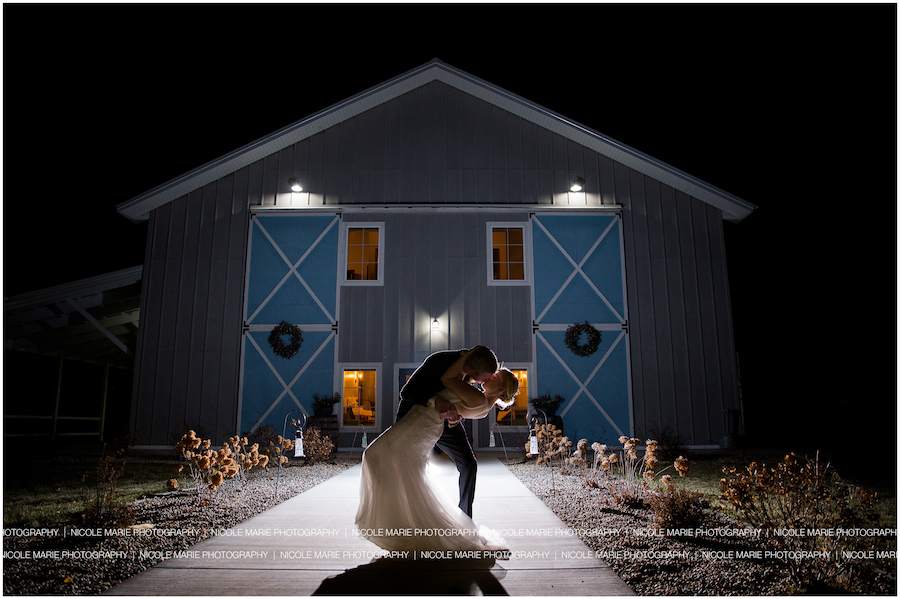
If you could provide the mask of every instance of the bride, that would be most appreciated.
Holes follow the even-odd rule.
[[[495,404],[504,409],[513,403],[519,383],[510,370],[502,368],[483,384],[483,392],[457,378],[471,351],[462,355],[440,378],[446,388],[430,399],[426,405],[414,405],[410,411],[369,445],[363,455],[359,507],[355,521],[361,535],[385,550],[501,550],[506,548],[506,542],[493,531],[478,525],[438,488],[431,484],[427,475],[428,459],[433,447],[443,432],[444,418],[451,422],[458,420],[453,411],[466,418],[484,418]]]

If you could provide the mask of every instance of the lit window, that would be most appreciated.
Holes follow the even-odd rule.
[[[493,260],[493,275],[495,280],[524,280],[524,247],[523,232],[521,228],[494,228],[492,232]]]
[[[384,223],[374,222],[359,223],[355,222],[343,223],[344,248],[343,264],[345,268],[342,285],[378,286],[383,285],[384,267],[383,261],[384,235]]]
[[[373,281],[378,280],[379,228],[348,228],[347,263],[347,280],[360,280]]]
[[[528,252],[528,236],[526,227],[519,223],[506,223],[494,222],[488,224],[488,285],[520,285],[527,284],[527,271],[525,261],[525,257]]]
[[[343,370],[343,426],[375,426],[376,422],[375,416],[376,412],[376,384],[377,374],[375,370]]]
[[[513,373],[519,381],[519,391],[515,398],[515,403],[506,410],[496,409],[496,423],[501,426],[525,426],[528,408],[528,379],[527,370],[519,370],[511,369]]]

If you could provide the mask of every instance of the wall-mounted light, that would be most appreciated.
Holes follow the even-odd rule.
[[[582,191],[585,183],[585,181],[582,177],[578,176],[574,180],[570,188],[571,192],[578,192]]]
[[[439,330],[440,327],[439,322],[437,318],[434,318],[431,325],[431,329],[434,331],[435,330]]]
[[[297,193],[301,192],[303,189],[298,179],[291,177],[293,178],[289,178],[288,183],[292,192]]]

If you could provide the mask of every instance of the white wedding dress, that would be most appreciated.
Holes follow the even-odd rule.
[[[361,536],[388,551],[454,550],[497,551],[507,549],[506,541],[493,531],[477,524],[458,507],[455,500],[449,498],[445,492],[430,481],[428,475],[428,461],[433,448],[443,431],[443,423],[434,407],[434,397],[425,405],[417,405],[369,445],[363,455],[359,507],[356,518],[356,524]],[[443,390],[441,396],[458,402],[459,398]]]

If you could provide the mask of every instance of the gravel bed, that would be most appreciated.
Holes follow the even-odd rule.
[[[359,462],[359,458],[337,457],[334,462],[284,468],[278,481],[278,470],[274,469],[251,476],[243,486],[237,481],[229,481],[206,501],[200,503],[194,493],[183,491],[163,494],[131,503],[137,524],[153,523],[156,529],[168,529],[180,532],[171,536],[138,533],[125,536],[73,537],[70,531],[77,529],[86,530],[82,524],[64,524],[42,530],[56,531],[57,537],[37,536],[4,536],[3,594],[52,595],[75,594],[97,594],[161,561],[161,557],[141,556],[141,552],[181,551],[221,531],[226,530],[336,475]],[[24,557],[26,551],[32,552],[29,559]]]
[[[613,504],[610,492],[604,488],[584,488],[581,476],[551,474],[548,467],[529,463],[507,463],[508,469],[540,499],[639,595],[734,595],[771,596],[797,592],[790,580],[787,565],[774,558],[750,559],[733,557],[740,551],[777,549],[764,539],[753,537],[722,536],[725,532],[746,528],[717,510],[704,510],[702,523],[690,529],[692,533],[701,530],[709,534],[674,537],[653,533],[653,513],[648,509],[634,509]],[[855,594],[896,595],[896,562],[891,563],[891,572],[882,568],[883,562],[872,562],[855,576]],[[815,587],[804,590],[816,594],[847,593],[838,589]]]
[[[159,557],[141,556],[140,552],[179,551],[234,526],[318,484],[358,463],[360,458],[338,457],[334,463],[283,469],[275,497],[277,470],[252,476],[245,486],[227,484],[203,504],[192,494],[175,492],[133,502],[136,523],[153,523],[157,529],[190,530],[192,534],[91,537],[56,536],[4,536],[3,594],[52,595],[75,594],[97,594],[161,561]],[[793,590],[785,565],[774,559],[711,558],[709,552],[740,551],[765,548],[761,539],[714,536],[686,538],[651,534],[652,512],[612,505],[607,489],[583,488],[579,476],[551,475],[547,468],[530,463],[507,463],[509,470],[519,479],[619,575],[638,595],[784,595]],[[855,577],[861,584],[856,593],[897,595],[895,561],[890,572],[871,566]],[[741,525],[716,511],[706,510],[700,529],[737,529]],[[68,556],[16,558],[26,552],[73,552]],[[60,531],[63,527],[84,529],[83,525],[68,524],[49,529]],[[809,589],[823,594],[832,589]],[[121,551],[127,557],[114,557]]]

